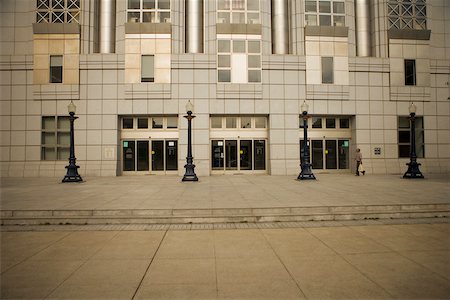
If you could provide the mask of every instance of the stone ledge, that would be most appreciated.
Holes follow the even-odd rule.
[[[76,23],[33,23],[33,33],[36,34],[80,34],[80,24]]]
[[[388,38],[391,39],[398,39],[417,40],[430,40],[431,32],[431,30],[426,30],[406,29],[389,29],[388,32]]]

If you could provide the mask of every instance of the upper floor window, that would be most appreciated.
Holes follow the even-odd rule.
[[[405,59],[404,62],[405,81],[405,85],[416,85],[416,71],[415,60]]]
[[[127,14],[127,18],[128,22],[138,22],[161,23],[170,23],[170,0],[128,0]]]
[[[323,57],[321,58],[322,68],[322,83],[327,83],[331,84],[334,83],[334,70],[333,57]]]
[[[79,23],[80,15],[80,0],[37,0],[36,23]]]
[[[62,83],[63,77],[63,56],[61,55],[51,55],[50,58],[50,69],[49,67],[50,73],[50,83]]]
[[[400,29],[427,29],[426,18],[426,0],[388,0],[388,18],[389,28]]]
[[[141,82],[154,82],[154,55],[142,55],[141,58]]]
[[[260,24],[260,5],[259,0],[217,0],[217,23],[230,23],[253,24]]]
[[[261,40],[244,40],[238,39],[232,40],[218,39],[218,82],[246,83],[249,82],[257,83],[261,82]]]
[[[307,26],[345,26],[345,0],[332,0],[324,1],[314,0],[305,1],[305,20]]]

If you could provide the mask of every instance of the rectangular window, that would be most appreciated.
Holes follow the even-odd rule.
[[[307,26],[345,26],[345,0],[328,0],[324,1],[320,0],[306,0],[305,3],[305,22]]]
[[[148,118],[138,118],[138,129],[148,129]]]
[[[327,83],[331,84],[334,82],[333,69],[334,71],[333,61],[333,57],[322,57],[322,83]]]
[[[127,14],[127,18],[128,22],[136,23],[137,22],[162,23],[171,23],[170,14],[170,0],[128,0]]]
[[[133,118],[123,118],[122,123],[122,128],[125,129],[133,129]]]
[[[217,23],[230,23],[247,24],[260,24],[260,0],[217,0]]]
[[[333,118],[326,118],[326,128],[336,128],[336,120]]]
[[[41,145],[41,160],[66,160],[69,158],[70,140],[70,122],[69,117],[65,116],[46,116],[42,118]]]
[[[153,117],[152,120],[152,128],[157,129],[162,129],[163,127],[163,117]]]
[[[312,128],[322,128],[322,118],[320,117],[312,117]]]
[[[50,58],[50,83],[62,83],[63,77],[63,56],[61,55],[51,55]]]
[[[167,117],[167,129],[173,129],[178,128],[178,117]]]
[[[154,82],[154,55],[142,55],[141,60],[141,82]]]
[[[416,73],[415,60],[411,60],[405,59],[404,62],[405,81],[405,85],[416,85]]]
[[[398,152],[400,158],[406,158],[410,156],[410,147],[411,143],[410,134],[410,121],[409,117],[398,117]],[[416,153],[417,157],[422,158],[424,157],[424,136],[423,117],[415,117],[415,129],[416,143]]]
[[[218,78],[218,82],[226,82],[243,83],[247,82],[252,83],[257,83],[261,82],[261,40],[253,40],[235,39],[233,40],[218,40],[217,45],[217,49],[218,55],[217,60]]]

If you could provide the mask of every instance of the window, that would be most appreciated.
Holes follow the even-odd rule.
[[[326,118],[326,128],[336,128],[336,122],[335,118]]]
[[[163,117],[153,117],[152,120],[152,128],[156,129],[160,129],[163,128]]]
[[[123,118],[122,123],[122,128],[125,129],[133,129],[133,118]]]
[[[345,26],[345,0],[330,0],[324,1],[314,0],[310,1],[306,0],[305,3],[305,21],[307,26]]]
[[[138,22],[161,23],[170,23],[170,0],[128,0],[127,14],[127,18],[128,22]]]
[[[146,129],[148,130],[151,123],[151,129],[173,129],[178,128],[178,116],[160,116],[156,117],[142,116],[140,117],[123,117],[121,121],[122,123],[122,129],[129,129],[134,130],[138,129],[139,130]]]
[[[142,55],[141,58],[141,82],[154,82],[154,56],[152,55]]]
[[[224,23],[229,24],[229,23],[252,24],[260,24],[260,5],[259,0],[217,0],[217,23]]]
[[[50,58],[50,83],[62,83],[63,75],[63,56],[61,55],[51,55]]]
[[[322,57],[322,83],[327,83],[331,84],[334,82],[333,69],[334,69],[333,64],[333,57]]]
[[[322,128],[322,118],[320,117],[313,117],[312,120],[312,128]]]
[[[404,63],[405,81],[405,85],[416,85],[416,75],[415,60],[411,60],[405,59]]]
[[[138,129],[148,129],[148,118],[138,118]]]
[[[347,128],[345,129],[350,128],[350,120],[347,118],[340,118],[339,120],[339,124],[340,128],[344,128],[342,129]]]
[[[397,29],[427,29],[426,18],[426,0],[389,0],[387,4],[388,8],[388,24],[390,30],[392,28]]]
[[[69,117],[65,116],[46,116],[42,118],[41,146],[41,160],[65,160],[69,158],[70,144],[70,122]]]
[[[398,152],[400,158],[405,157],[405,158],[410,156],[410,142],[411,144],[410,137],[410,121],[409,117],[398,117]],[[416,153],[417,157],[424,158],[424,136],[423,117],[416,117],[415,120],[416,149]]]
[[[37,0],[36,21],[38,23],[79,23],[80,15],[80,0]]]
[[[261,40],[246,40],[242,39],[226,40],[221,40],[219,39],[217,43],[218,55],[217,61],[218,75],[218,82],[223,82],[246,83],[246,82],[257,83],[261,82]]]
[[[235,116],[228,116],[224,117],[220,116],[211,116],[210,119],[211,125],[210,123],[211,128],[219,129],[223,128],[224,125],[226,129],[238,129],[242,130],[253,129],[262,129],[266,128],[266,122],[267,118],[263,116],[243,116],[239,117]]]

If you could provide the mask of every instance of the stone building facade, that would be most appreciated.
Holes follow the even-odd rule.
[[[305,101],[309,105],[308,136],[314,172],[350,172],[354,168],[353,153],[357,147],[362,151],[367,173],[402,174],[409,155],[409,106],[412,101],[417,107],[416,131],[418,160],[424,173],[450,172],[450,2],[445,0],[381,1],[357,0],[86,0],[0,0],[0,8],[1,176],[14,177],[64,176],[69,150],[69,142],[67,106],[72,99],[77,107],[75,129],[75,152],[81,176],[105,176],[155,174],[184,174],[187,143],[186,101],[194,103],[193,152],[197,175],[242,174],[298,175],[303,133],[300,105]]]

